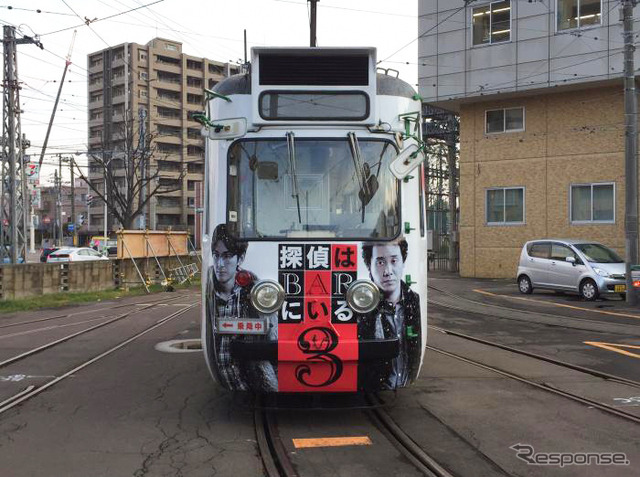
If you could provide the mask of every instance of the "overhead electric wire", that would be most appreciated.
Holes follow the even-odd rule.
[[[329,5],[323,3],[319,3],[318,6],[324,9],[338,9],[342,10],[383,15],[388,16],[394,16],[411,18],[415,18],[415,15],[410,15],[387,12],[359,9]],[[298,5],[302,6],[306,3],[309,3],[305,1],[304,3],[291,0],[272,0],[281,3],[289,3]]]
[[[46,11],[39,9],[31,9],[16,7],[12,6],[0,5],[0,8],[5,8],[9,10],[15,10],[33,12],[39,13],[52,14],[68,16],[73,16],[67,13],[59,12]]]
[[[150,16],[141,12],[137,12],[137,14],[147,18],[152,21],[159,22],[167,28],[167,31],[171,31],[173,33],[180,33],[187,36],[182,36],[181,39],[185,40],[183,43],[190,46],[197,51],[201,49],[201,43],[190,37],[192,35],[196,35],[198,33],[179,23],[173,19],[154,10],[149,9],[149,13],[154,16]],[[233,55],[241,55],[238,51],[227,47],[223,45],[218,45],[218,46],[227,50]],[[171,23],[187,30],[185,31],[174,29],[170,24],[165,22],[163,19],[165,19]],[[126,4],[119,0],[116,0],[120,5],[127,6]],[[140,2],[136,0],[133,2],[140,5]],[[202,57],[211,56],[202,54]],[[101,0],[98,0],[102,3],[105,3]],[[198,52],[202,53],[204,52],[200,51]]]
[[[120,12],[116,14],[104,17],[105,18],[97,18],[93,20],[88,20],[78,25],[46,33],[40,35],[41,37],[77,28],[84,26],[88,26],[90,23],[94,23],[106,20],[122,15],[129,13],[133,11],[160,3],[166,0],[157,0],[155,1],[132,9],[124,12]]]
[[[403,46],[384,59],[377,62],[378,64],[383,62],[396,55],[396,54],[415,42],[424,36],[428,33],[436,28],[441,24],[461,11],[467,7],[469,0],[465,0],[464,5],[455,10],[448,16],[439,21],[433,26],[422,33],[419,36]]]
[[[61,65],[52,63],[41,58],[36,57],[22,51],[20,53],[21,56],[25,56],[50,65],[53,66],[58,67]],[[86,75],[84,75],[75,71],[71,70],[69,72],[70,74],[74,74],[84,77],[82,78],[86,78]],[[53,53],[45,49],[43,50],[46,51],[53,54]],[[73,64],[76,66],[78,65]]]

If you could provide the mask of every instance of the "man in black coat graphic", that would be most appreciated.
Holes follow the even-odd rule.
[[[411,290],[402,278],[409,246],[404,238],[394,242],[366,244],[362,245],[362,255],[371,277],[382,293],[382,298],[377,308],[369,313],[358,317],[358,335],[360,340],[374,340],[397,339],[399,351],[397,357],[372,365],[361,363],[359,374],[360,386],[370,389],[394,389],[404,386],[416,376],[421,358],[421,327],[419,295]]]

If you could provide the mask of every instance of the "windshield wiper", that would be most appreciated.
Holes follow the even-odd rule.
[[[296,200],[299,223],[302,224],[300,203],[299,192],[296,168],[295,141],[293,132],[287,132],[286,134],[288,150],[288,154],[291,174],[292,178],[292,187],[293,191],[292,195]]]
[[[370,165],[362,160],[362,153],[355,133],[349,131],[348,136],[350,148],[355,168],[360,190],[358,195],[362,203],[362,219],[364,223],[365,207],[371,200],[377,191],[379,186],[377,178],[371,174]]]

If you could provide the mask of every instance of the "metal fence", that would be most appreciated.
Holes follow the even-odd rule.
[[[429,236],[428,270],[450,271],[455,272],[459,271],[459,249],[457,241],[452,240],[451,233],[443,232],[436,230],[428,230]],[[450,255],[451,247],[454,247],[453,256]]]

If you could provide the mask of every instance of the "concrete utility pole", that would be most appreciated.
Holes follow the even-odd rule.
[[[307,0],[311,3],[310,22],[310,47],[317,47],[316,29],[317,23],[317,2],[320,0]]]
[[[73,225],[72,238],[73,236],[73,245],[76,246],[78,245],[77,234],[78,223],[77,222],[75,204],[75,196],[74,173],[74,160],[72,155],[69,159],[70,167],[71,193],[71,215],[72,219],[71,222]]]
[[[141,185],[142,185],[139,198],[139,206],[141,206],[146,198],[147,191],[146,182],[145,184],[147,164],[146,159],[146,142],[145,137],[146,133],[145,129],[147,112],[143,107],[139,111],[139,141],[138,148],[140,156],[141,174]],[[146,208],[148,204],[146,204],[142,207],[139,222],[139,230],[145,230],[147,226],[146,223]]]
[[[60,238],[58,233],[60,220],[59,213],[59,203],[60,199],[59,194],[59,181],[58,174],[57,170],[54,170],[54,176],[55,198],[55,203],[54,207],[55,213],[55,221],[53,229],[53,236],[55,245],[58,246],[60,245]]]
[[[449,272],[456,272],[458,267],[457,252],[457,246],[458,242],[457,238],[457,218],[456,169],[457,149],[452,134],[447,141],[448,155],[447,160],[449,184],[449,217],[450,237],[448,254]]]
[[[62,156],[58,155],[59,162],[58,167],[58,185],[57,196],[58,212],[59,220],[58,224],[59,242],[60,247],[64,245],[63,241],[64,239],[63,219],[62,196]]]
[[[626,301],[630,305],[637,305],[637,298],[631,275],[631,266],[638,264],[638,178],[637,151],[638,131],[637,102],[635,84],[634,53],[633,9],[638,1],[635,0],[623,0],[622,5],[624,48],[624,92],[625,114],[625,212],[626,260],[625,269],[627,293]]]

